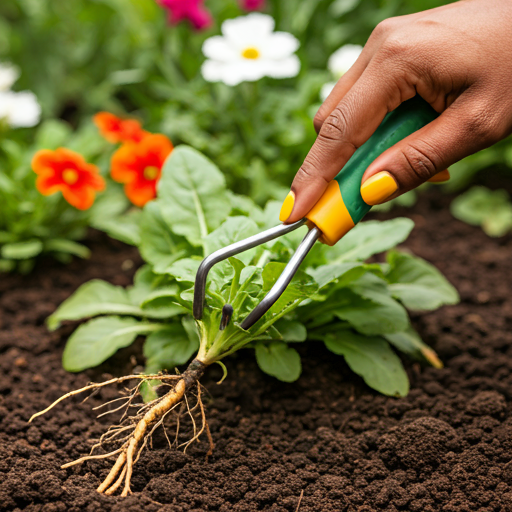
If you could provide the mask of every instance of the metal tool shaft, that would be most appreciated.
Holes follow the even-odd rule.
[[[193,314],[196,319],[200,320],[202,316],[205,298],[207,276],[210,270],[213,266],[221,261],[286,234],[297,229],[306,223],[306,218],[288,225],[283,224],[275,227],[236,243],[232,244],[213,253],[204,259],[199,268],[196,275],[194,290]]]
[[[255,324],[270,308],[279,298],[283,293],[297,271],[302,262],[322,233],[318,228],[313,227],[306,235],[272,288],[262,300],[242,322],[241,327],[246,331]]]

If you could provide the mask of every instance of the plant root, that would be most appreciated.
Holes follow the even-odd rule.
[[[146,376],[140,375],[132,375],[97,384],[91,384],[80,389],[66,394],[57,400],[49,407],[31,417],[30,421],[50,410],[58,403],[68,397],[73,396],[85,391],[94,391],[107,385],[134,379],[139,379],[138,385],[128,391],[130,395],[110,401],[109,405],[123,399],[123,405],[111,411],[104,412],[100,416],[118,411],[124,407],[126,408],[123,414],[119,425],[111,426],[92,447],[89,455],[63,465],[62,468],[67,468],[87,461],[108,458],[117,455],[117,459],[106,477],[96,490],[111,496],[124,484],[121,496],[131,494],[131,480],[134,466],[149,441],[152,446],[152,435],[159,426],[163,427],[165,436],[170,446],[175,444],[179,447],[184,446],[184,451],[206,431],[209,443],[207,458],[212,454],[214,448],[201,397],[201,387],[198,381],[207,366],[195,358],[183,374],[172,376],[162,374]],[[175,440],[172,444],[165,430],[164,419],[179,405],[187,411],[193,426],[193,437],[186,442],[178,445],[178,439],[181,412],[177,415]],[[143,382],[149,380],[159,380],[171,388],[166,394],[146,404],[133,404],[133,399],[137,395]],[[123,442],[119,448],[101,455],[92,455],[95,449],[114,441]],[[191,409],[186,393],[193,388],[197,388],[196,403]],[[201,426],[198,430],[193,414],[196,408],[200,409]],[[128,416],[129,407],[138,407],[136,416]],[[132,430],[122,439],[115,439],[119,434]]]

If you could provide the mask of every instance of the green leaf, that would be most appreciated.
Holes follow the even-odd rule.
[[[90,257],[91,251],[85,246],[71,240],[65,239],[50,239],[44,242],[44,251],[50,251],[61,252],[71,254],[85,259]]]
[[[153,265],[154,272],[159,273],[166,273],[171,265],[177,260],[190,252],[190,247],[184,239],[173,234],[168,226],[163,219],[158,201],[150,201],[144,208],[142,215],[140,227],[141,231],[141,241],[139,248],[142,256],[145,260]]]
[[[67,343],[63,355],[63,366],[66,371],[77,372],[99,365],[115,353],[118,349],[129,346],[139,334],[144,334],[160,327],[156,324],[148,324],[142,323],[132,318],[124,318],[113,316],[109,316],[92,320],[82,325],[72,334]]]
[[[388,396],[406,396],[409,389],[409,384],[407,375],[398,356],[393,352],[386,341],[379,337],[365,337],[347,330],[341,330],[340,332],[327,335],[324,340],[326,347],[335,354],[344,356],[345,360],[351,369],[363,378],[367,385]]]
[[[509,194],[504,190],[498,190],[492,191],[484,187],[476,186],[457,197],[451,204],[451,212],[457,218],[469,224],[476,225],[480,225],[489,236],[498,237],[502,236],[508,232],[512,227],[512,205]]]
[[[365,267],[361,264],[357,263],[335,263],[320,266],[316,268],[307,270],[307,273],[311,275],[318,285],[319,289],[323,288],[334,281],[336,281],[339,286],[345,286],[362,276],[366,271]]]
[[[205,253],[210,254],[229,245],[251,236],[258,232],[258,226],[254,221],[247,217],[238,216],[236,217],[230,217],[204,239]],[[244,263],[249,265],[255,254],[256,248],[239,254],[236,257]]]
[[[373,221],[361,222],[341,239],[336,245],[326,250],[325,255],[327,259],[330,263],[338,263],[350,261],[358,261],[365,260],[375,254],[389,250],[406,239],[414,226],[414,222],[406,218],[397,218],[389,221]]]
[[[124,213],[124,214],[109,218],[104,218],[91,223],[95,228],[105,232],[110,237],[131,245],[139,245],[141,238],[141,227],[140,227],[142,211],[133,209]]]
[[[399,350],[416,359],[425,360],[430,364],[436,368],[442,368],[443,365],[436,353],[432,348],[425,344],[419,335],[411,325],[407,330],[397,333],[383,335],[393,346]]]
[[[200,245],[204,237],[223,222],[229,214],[231,207],[223,175],[214,164],[200,153],[189,147],[182,145],[174,149],[165,164],[158,187],[158,200],[163,218],[167,222],[173,233],[184,236],[194,245]]]
[[[274,326],[279,332],[282,337],[283,341],[288,342],[302,342],[306,341],[307,337],[307,330],[305,326],[301,323],[297,321],[293,321],[284,319],[280,319]]]
[[[386,255],[391,268],[386,277],[390,284],[389,288],[394,297],[400,300],[409,310],[432,310],[446,304],[455,304],[459,302],[458,292],[434,266],[421,259],[407,253],[396,251],[391,251]]]
[[[187,363],[191,357],[195,355],[199,346],[199,340],[196,333],[195,338],[190,337],[182,325],[177,323],[174,323],[159,331],[153,333],[148,336],[144,344],[143,351],[147,360],[146,367],[153,373],[163,370],[173,371],[175,367]]]
[[[267,344],[258,343],[255,348],[257,362],[261,370],[270,375],[284,382],[293,382],[297,380],[301,374],[302,368],[299,353],[294,349],[289,347],[286,343],[279,341],[275,341]]]
[[[36,256],[42,252],[43,248],[43,244],[40,240],[32,239],[33,240],[22,241],[24,242],[10,243],[6,244],[1,247],[1,254],[2,258],[9,259],[27,259],[32,258]]]
[[[130,315],[142,315],[141,309],[131,303],[128,292],[122,287],[113,285],[101,280],[91,280],[78,288],[74,294],[62,303],[59,307],[47,320],[48,329],[53,330],[57,329],[63,320],[77,320],[93,316],[107,314]]]

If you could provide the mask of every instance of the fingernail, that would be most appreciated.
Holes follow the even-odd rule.
[[[369,205],[375,205],[381,203],[393,194],[398,189],[398,185],[390,173],[384,171],[376,174],[367,179],[361,186],[361,195],[365,203]]]
[[[294,205],[295,199],[295,195],[293,191],[290,191],[286,197],[282,205],[279,216],[279,220],[284,223],[290,216],[292,212]]]
[[[450,177],[450,173],[448,169],[446,169],[436,174],[428,180],[428,182],[433,183],[443,183],[449,180],[451,176]]]

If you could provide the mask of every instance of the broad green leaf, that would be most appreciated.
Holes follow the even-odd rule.
[[[320,314],[328,308],[337,318],[348,321],[358,332],[368,335],[372,335],[388,333],[392,333],[404,330],[408,324],[408,318],[405,309],[396,301],[390,297],[383,294],[375,294],[373,298],[362,297],[360,294],[349,288],[342,288],[329,297],[325,303],[322,303],[318,310]]]
[[[366,271],[365,267],[361,264],[357,263],[334,263],[320,266],[316,268],[307,270],[307,273],[312,276],[318,285],[320,290],[330,283],[336,281],[341,286],[346,286],[346,285],[362,276]]]
[[[347,330],[342,330],[337,333],[327,335],[324,340],[327,348],[337,355],[342,355],[349,366],[354,372],[361,376],[370,387],[386,395],[393,396],[406,396],[409,389],[409,384],[407,375],[398,356],[393,352],[386,341],[379,337],[365,337]]]
[[[78,327],[68,340],[63,355],[63,368],[71,372],[78,372],[99,365],[115,353],[118,349],[129,346],[138,335],[148,333],[160,327],[156,324],[150,324],[142,323],[132,318],[124,318],[113,316],[109,316],[92,320]]]
[[[142,215],[140,227],[141,233],[141,241],[139,249],[144,260],[152,264],[155,273],[166,273],[171,265],[176,261],[189,253],[190,247],[184,239],[175,235],[171,232],[169,227],[162,218],[159,201],[150,201],[144,208]]]
[[[278,331],[281,336],[283,341],[288,342],[302,342],[306,341],[307,337],[307,330],[305,326],[300,322],[291,320],[281,319],[273,326]]]
[[[146,358],[146,367],[152,374],[162,370],[173,372],[174,367],[187,363],[192,356],[197,352],[199,345],[199,340],[197,336],[191,339],[182,325],[178,323],[174,323],[161,330],[150,334],[147,338],[144,344],[143,351]]]
[[[50,239],[44,242],[44,251],[53,251],[66,253],[71,254],[77,256],[81,258],[89,258],[91,253],[87,247],[83,245],[68,239]]]
[[[195,150],[189,147],[182,145],[174,149],[165,164],[158,187],[158,195],[162,216],[171,229],[173,233],[184,236],[194,245],[200,245],[203,238],[220,225],[227,217],[231,209],[231,204],[226,191],[224,176],[212,162]]]
[[[53,330],[57,329],[63,320],[77,320],[93,316],[109,314],[143,316],[150,316],[150,311],[143,313],[139,307],[131,303],[128,292],[122,287],[113,285],[101,280],[91,280],[78,288],[74,294],[62,303],[59,307],[47,320],[48,329]]]
[[[384,335],[385,338],[396,348],[414,358],[422,360],[426,360],[433,366],[437,368],[442,368],[443,365],[436,353],[432,348],[425,344],[419,335],[411,325],[407,330],[397,333]]]
[[[35,239],[29,240],[23,242],[11,243],[6,244],[1,247],[1,254],[2,258],[9,259],[27,259],[32,258],[36,256],[42,252],[43,248],[43,244],[40,240]]]
[[[389,288],[393,296],[400,300],[409,310],[432,310],[446,304],[455,304],[459,302],[458,292],[434,266],[421,259],[409,254],[397,251],[389,252],[387,258],[390,265],[390,270],[385,277],[390,283]]]
[[[172,264],[167,268],[167,273],[175,277],[176,280],[180,282],[188,282],[193,283],[195,280],[198,268],[201,263],[201,260],[194,259],[190,258],[185,258],[178,260]]]
[[[106,218],[106,217],[100,220],[95,220],[91,225],[96,228],[107,233],[110,237],[131,245],[139,245],[141,240],[141,226],[140,226],[142,214],[140,210],[133,209],[115,217]]]
[[[451,212],[457,218],[469,224],[476,225],[480,225],[485,232],[490,236],[498,237],[502,236],[512,228],[512,205],[509,194],[504,190],[498,190],[492,191],[484,187],[476,186],[457,197],[451,204]]]
[[[236,217],[230,217],[216,229],[203,239],[206,254],[210,254],[227,246],[251,236],[258,232],[258,226],[254,221],[247,217],[238,216]],[[235,256],[245,264],[249,264],[255,254],[256,248],[239,254]]]
[[[297,380],[301,373],[302,369],[300,357],[296,350],[289,347],[286,343],[279,341],[274,341],[267,344],[262,343],[258,343],[255,348],[256,358],[258,364],[261,370],[270,375],[284,382],[293,382]]]
[[[251,198],[233,193],[231,190],[227,190],[228,195],[231,203],[232,208],[231,215],[235,216],[241,214],[251,218],[254,222],[260,223],[262,219],[263,212],[254,202]]]
[[[396,219],[385,221],[371,221],[361,222],[341,239],[336,245],[326,250],[325,255],[327,259],[330,263],[336,263],[365,260],[375,254],[389,250],[406,239],[414,226],[414,222],[406,218],[396,218]]]

